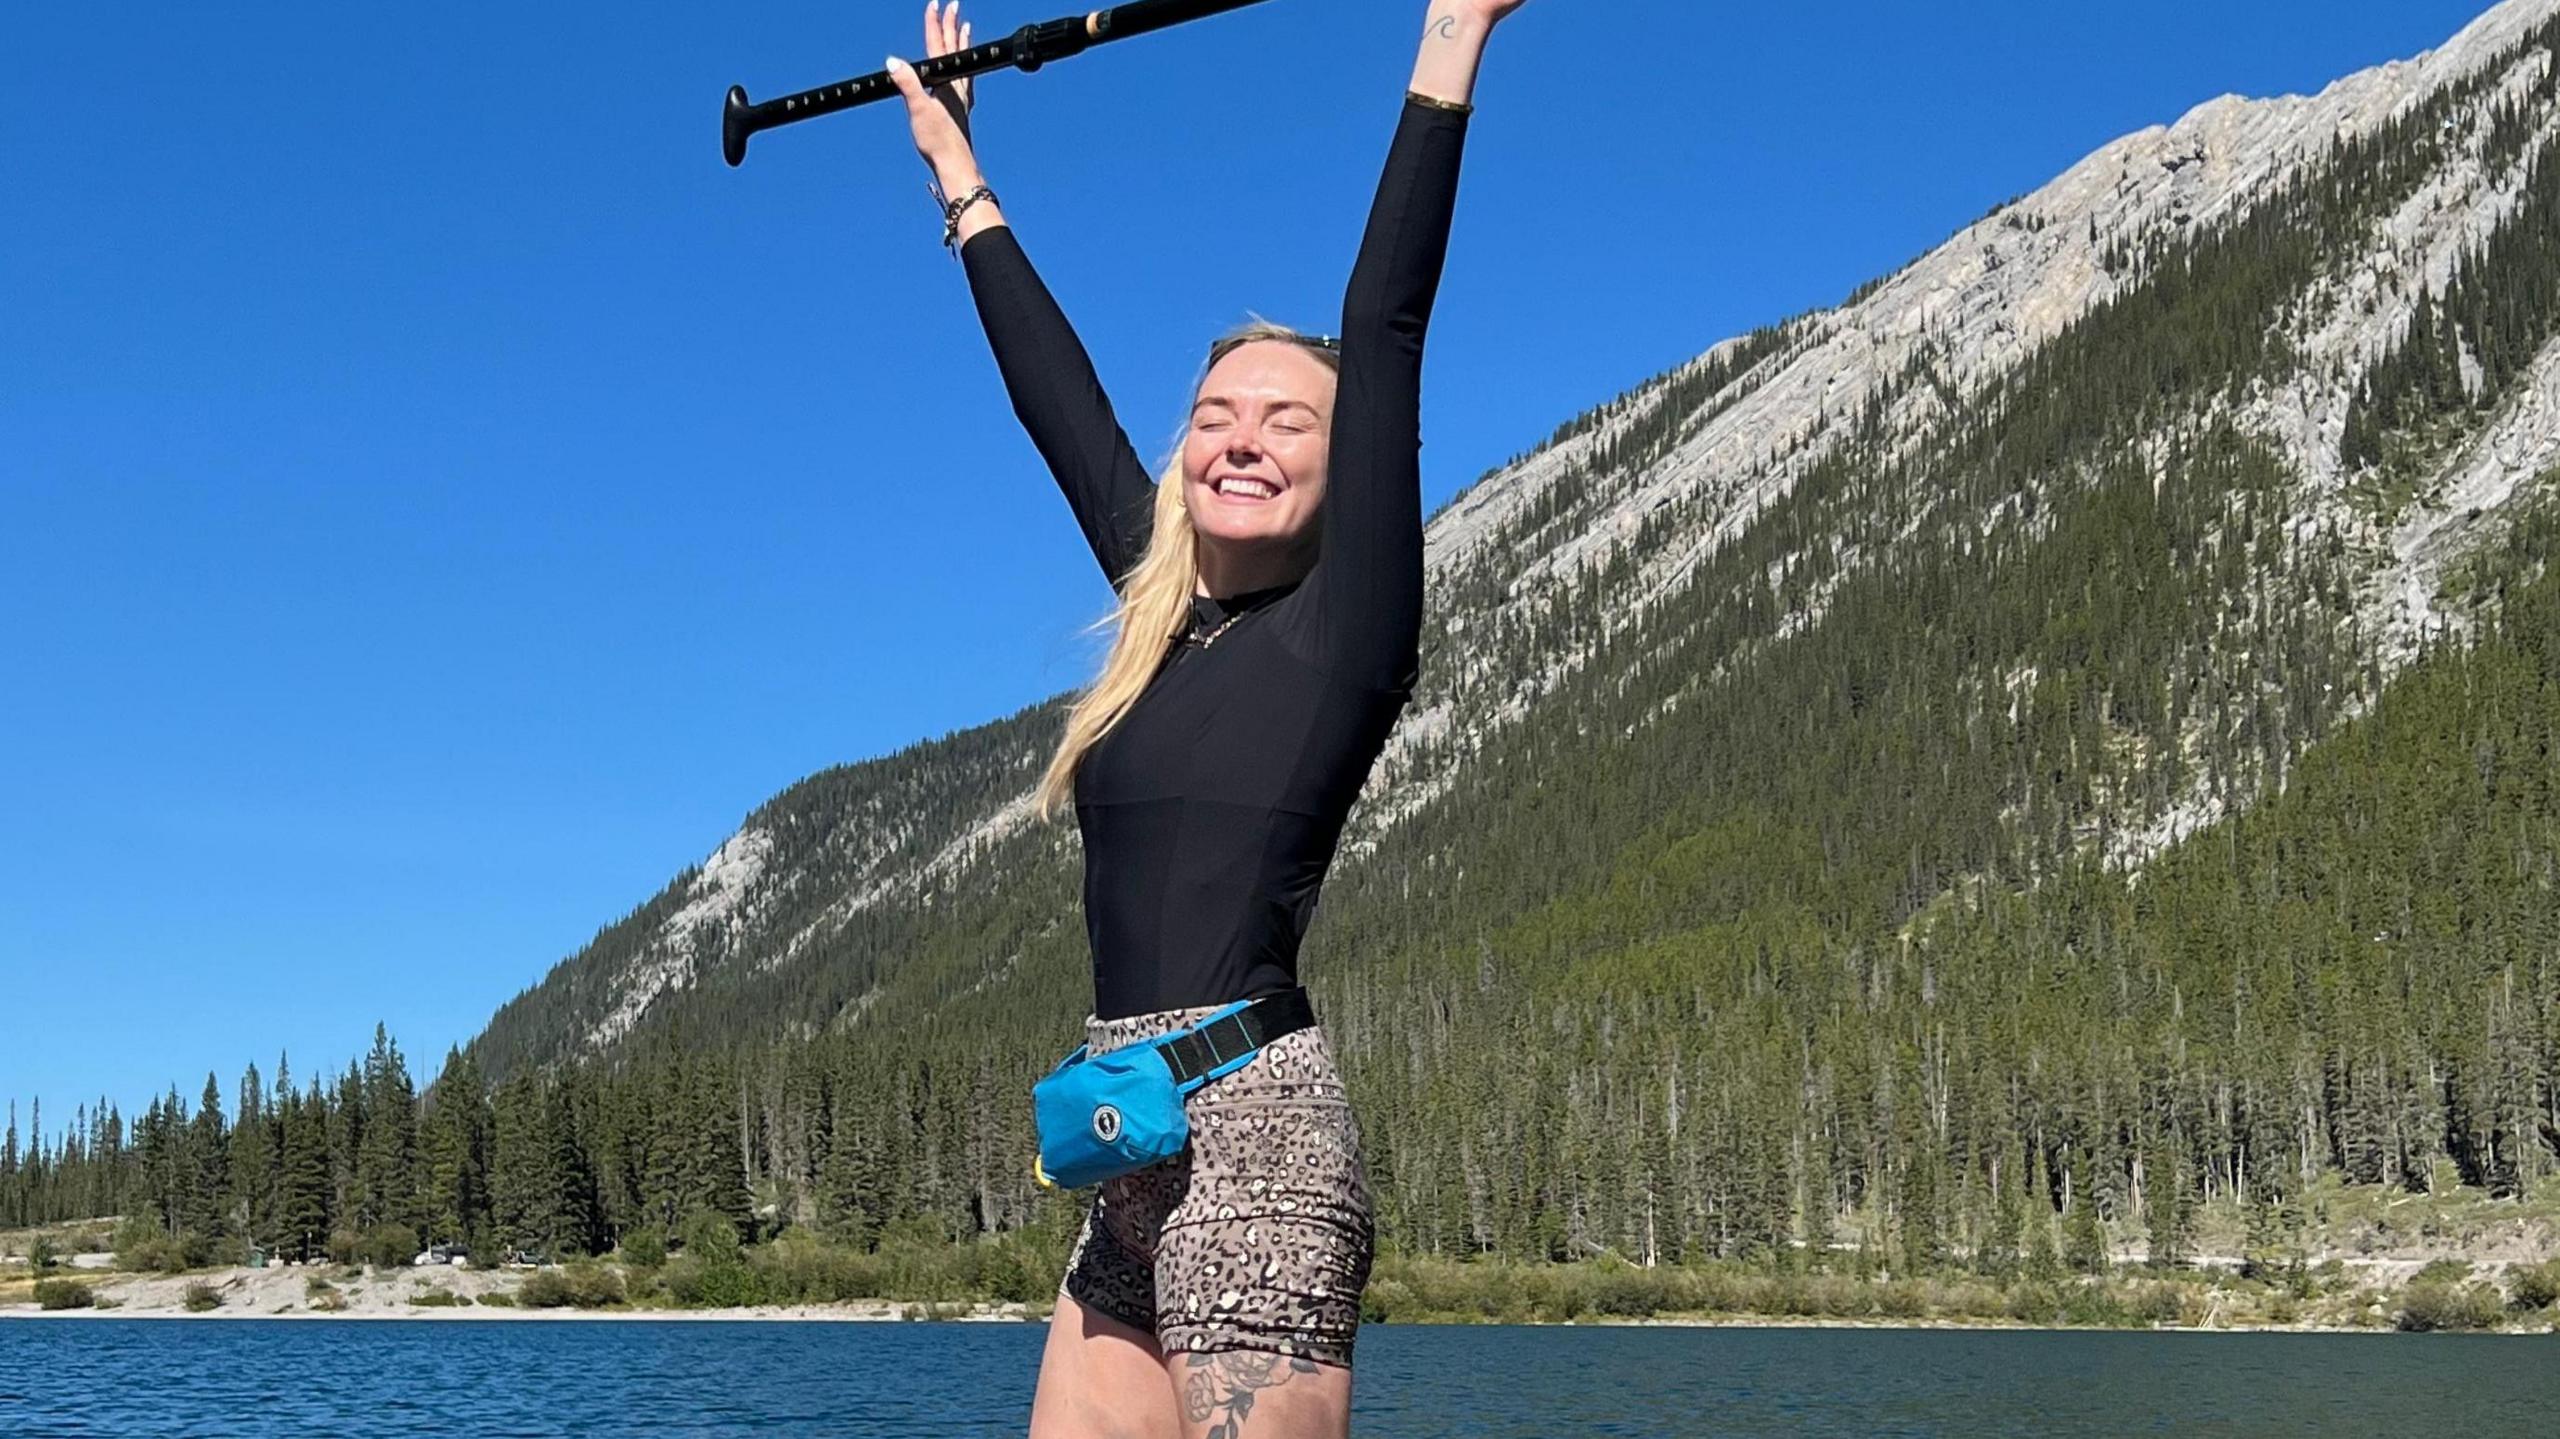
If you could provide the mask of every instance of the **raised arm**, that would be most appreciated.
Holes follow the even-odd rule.
[[[1016,414],[1068,501],[1107,579],[1116,589],[1140,557],[1150,536],[1154,483],[1118,421],[1083,346],[1019,246],[1010,227],[999,221],[982,229],[961,247],[978,310]]]
[[[1423,582],[1419,452],[1419,392],[1424,341],[1443,267],[1475,77],[1492,27],[1523,0],[1432,0],[1417,62],[1344,300],[1340,369],[1321,522],[1321,552],[1306,585],[1324,663],[1338,677],[1369,688],[1409,691],[1417,681]]]
[[[991,194],[968,204],[958,217],[954,235],[987,336],[1016,414],[1059,486],[1108,582],[1117,588],[1142,553],[1150,536],[1154,482],[1117,420],[1083,344],[1027,258]],[[926,91],[905,63],[892,58],[887,67],[906,98],[918,148],[946,197],[961,202],[985,185],[966,124],[973,96],[968,80]],[[924,12],[928,56],[968,46],[970,32],[955,1],[946,9],[929,2]]]

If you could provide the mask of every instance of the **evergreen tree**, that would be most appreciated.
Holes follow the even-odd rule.
[[[486,1090],[476,1065],[464,1050],[453,1048],[431,1090],[432,1101],[420,1123],[420,1153],[425,1181],[423,1234],[427,1243],[459,1243],[474,1249],[489,1225],[488,1170],[491,1120]]]
[[[251,1243],[272,1247],[278,1238],[277,1169],[274,1122],[257,1067],[252,1063],[245,1071],[238,1088],[237,1119],[232,1140],[226,1190],[229,1197],[228,1216],[233,1229]]]
[[[181,1228],[212,1242],[230,1233],[225,1214],[230,1186],[229,1132],[225,1120],[222,1095],[216,1077],[208,1071],[196,1115],[188,1125],[178,1207]]]
[[[297,1097],[290,1086],[288,1072],[280,1061],[278,1073],[279,1097],[279,1240],[287,1256],[306,1263],[326,1255],[335,1216],[331,1206],[330,1150],[326,1098],[315,1080],[309,1092]]]
[[[357,1225],[367,1230],[386,1225],[416,1226],[417,1169],[415,1092],[402,1056],[382,1023],[377,1023],[372,1049],[364,1061],[361,1080],[364,1120],[355,1142],[355,1212]]]

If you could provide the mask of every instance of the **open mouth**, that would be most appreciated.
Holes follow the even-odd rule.
[[[1249,503],[1261,503],[1277,497],[1280,487],[1253,477],[1231,475],[1218,479],[1213,486],[1214,491],[1221,499]]]

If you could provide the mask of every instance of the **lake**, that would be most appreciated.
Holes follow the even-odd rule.
[[[1374,1439],[1507,1439],[1511,1436],[2017,1436],[2458,1434],[2468,1439],[2560,1433],[2560,1337],[1375,1325],[1361,1331],[1354,1433]],[[625,1435],[1019,1436],[1023,1433],[1044,1326],[1015,1324],[618,1321],[201,1321],[98,1318],[0,1320],[0,1436],[36,1436]]]

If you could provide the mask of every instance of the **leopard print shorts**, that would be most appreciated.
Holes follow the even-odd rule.
[[[1235,1071],[1205,1084],[1185,1099],[1191,1140],[1173,1159],[1102,1182],[1068,1261],[1061,1293],[1154,1336],[1164,1352],[1253,1349],[1349,1368],[1374,1246],[1373,1218],[1356,1121],[1323,1029],[1319,1024],[1279,1037]],[[1087,1042],[1096,1054],[1198,1022],[1221,1006],[1204,1006],[1104,1020],[1086,1016]]]

